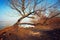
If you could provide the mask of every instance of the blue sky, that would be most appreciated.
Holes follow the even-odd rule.
[[[19,15],[15,13],[19,13],[18,12],[10,8],[7,3],[9,2],[6,0],[0,0],[0,21],[9,20],[11,16],[12,17],[17,17],[15,16],[19,17],[16,15]]]
[[[8,1],[7,0],[0,0],[0,16],[3,16],[4,14],[6,16],[12,15],[13,16],[13,15],[17,17],[18,16],[18,14],[16,14],[16,13],[19,13],[16,11],[12,9],[8,6]],[[49,5],[46,5],[47,7],[50,5],[54,4],[55,2],[57,2],[57,0],[47,0],[47,2]],[[39,7],[41,6],[39,6],[40,5],[42,4],[43,7],[45,5],[45,0],[41,4],[38,5]],[[8,14],[10,14],[8,15]],[[14,14],[15,13],[15,14]]]
[[[14,21],[14,22],[17,21],[18,18],[19,18],[19,14],[17,14],[18,12],[10,8],[8,4],[8,1],[7,0],[0,0],[0,21],[11,21],[11,22]],[[38,8],[42,6],[43,7],[45,5],[45,2],[47,1],[46,7],[47,7],[57,2],[57,0],[45,0],[38,5]],[[60,7],[58,9],[60,9]],[[28,19],[25,19],[28,20]],[[14,21],[14,20],[16,20]],[[0,23],[1,24],[1,23]],[[2,24],[3,24],[3,23]]]

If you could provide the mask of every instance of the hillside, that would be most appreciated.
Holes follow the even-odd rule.
[[[50,25],[39,25],[33,28],[25,28],[19,27],[17,31],[16,28],[12,26],[8,27],[4,29],[0,30],[0,40],[60,40],[60,18],[54,18],[49,20],[46,22]]]

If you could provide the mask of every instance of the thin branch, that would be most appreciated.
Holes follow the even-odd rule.
[[[15,5],[18,7],[22,7],[22,3],[19,2],[19,0],[13,0],[15,1]]]
[[[25,7],[25,0],[21,0],[22,4],[22,11],[24,14],[25,16],[25,11],[24,13]]]
[[[53,17],[47,18],[46,19],[43,24],[46,24],[46,21],[50,19],[55,17],[56,16],[60,14],[58,12],[57,14],[52,16]],[[47,9],[45,7],[44,11],[47,10],[49,8],[53,7],[55,5],[56,6],[58,2],[56,2],[56,3],[48,7]]]
[[[40,25],[49,25],[45,23],[47,22],[47,20],[51,19],[59,15],[60,13],[57,13],[57,14],[49,18],[46,18],[46,19],[43,24],[40,23],[34,24],[35,26]]]
[[[36,26],[38,25],[42,25],[44,24],[38,23],[37,24],[31,23],[20,23],[20,25],[32,25]]]
[[[37,4],[37,0],[34,0],[34,5],[33,10],[35,10]]]
[[[16,10],[23,16],[23,15],[19,9],[15,7]]]
[[[31,12],[32,8],[31,4],[30,6],[29,4],[29,14]]]
[[[36,25],[32,23],[20,23],[20,25],[25,25],[23,24],[28,25]]]
[[[37,0],[38,1],[40,1],[36,3],[39,4],[43,1],[45,0],[39,0],[41,1]]]
[[[59,15],[60,15],[60,13],[56,13],[58,14],[54,15],[48,19],[50,19],[53,18]]]
[[[25,9],[28,8],[28,7],[31,2],[31,0],[28,0],[28,4],[26,5]]]
[[[37,10],[35,14],[39,16],[40,18],[41,12],[43,10],[38,10],[38,12]]]
[[[39,0],[34,0],[34,7],[33,8],[34,11],[37,5],[40,4],[43,0],[40,1]],[[38,2],[39,1],[39,2]]]
[[[28,17],[30,16],[26,17],[29,18],[34,19],[34,17]]]
[[[48,7],[43,10],[43,11],[47,10],[47,9],[52,7],[58,3],[57,1],[56,3],[55,3]]]
[[[11,4],[13,8],[14,6],[15,11],[16,9],[23,17],[23,15],[19,9],[15,6],[17,4],[14,4],[14,0],[11,0],[10,4]]]
[[[47,20],[51,19],[59,15],[60,13],[56,13],[58,14],[51,16],[53,17],[47,18],[46,19],[43,24],[46,24]]]
[[[39,1],[39,0],[34,0],[34,6],[33,6],[33,10],[35,10],[36,6],[41,3],[43,0]],[[35,11],[34,14],[37,14],[40,17],[40,14],[37,14]],[[41,13],[42,10],[39,10],[40,12]],[[39,2],[38,1],[39,1]]]

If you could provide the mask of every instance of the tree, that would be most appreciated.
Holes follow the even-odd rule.
[[[39,9],[36,8],[38,4],[39,4],[44,1],[43,0],[29,0],[27,1],[27,0],[8,0],[10,4],[10,7],[18,12],[19,12],[20,16],[23,16],[19,18],[18,21],[12,26],[17,27],[17,29],[19,24],[30,24],[30,25],[37,25],[37,24],[33,24],[33,23],[20,23],[22,19],[26,18],[27,16],[28,18],[32,18],[32,17],[29,17],[29,15],[38,15],[40,18],[42,17],[43,18],[46,11],[48,9],[52,7],[55,5],[56,6],[56,4],[59,3],[57,2],[55,4],[53,4],[54,5],[48,6],[47,8],[46,7],[47,5],[45,4],[45,6],[44,7],[40,7]],[[57,12],[57,14],[56,15],[51,16],[52,14],[55,13],[54,10],[53,13],[51,11],[49,16],[51,16],[50,18],[47,18],[45,17],[45,20],[42,25],[46,23],[47,20],[48,20],[55,17],[56,16],[60,14],[60,12]],[[26,10],[28,10],[28,12],[26,13]],[[41,23],[38,23],[39,25],[41,25]],[[42,15],[42,12],[44,12],[43,15]],[[37,11],[40,11],[37,13]],[[41,15],[42,15],[42,16]]]
[[[25,0],[8,0],[11,8],[17,11],[18,13],[19,11],[20,16],[23,16],[19,18],[17,22],[12,26],[17,27],[18,27],[19,24],[22,24],[20,23],[22,19],[27,18],[25,17],[32,18],[27,16],[32,15],[33,12],[35,15],[35,11],[38,11],[36,9],[37,5],[41,3],[43,0],[27,0],[29,1]],[[26,11],[27,10],[30,12],[26,13]],[[32,4],[33,4],[33,5],[32,6]],[[32,12],[32,10],[33,10],[33,11]]]

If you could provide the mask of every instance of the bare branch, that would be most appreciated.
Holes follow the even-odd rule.
[[[56,13],[58,14],[51,16],[53,17],[47,18],[46,19],[43,24],[46,24],[47,20],[51,19],[59,15],[60,13]]]
[[[16,5],[14,0],[11,0],[10,5],[11,3],[11,7],[15,9],[17,11],[23,16],[23,15],[19,9],[14,5]]]
[[[50,19],[55,17],[56,16],[60,14],[58,12],[57,14],[52,16],[53,17],[47,18],[46,18],[43,24],[46,24],[46,21]],[[44,11],[48,9],[49,8],[50,8],[55,6],[59,3],[57,2],[53,4],[47,8],[44,9]],[[51,12],[49,16],[51,16],[54,12],[55,11],[57,10],[55,10]]]
[[[37,0],[40,1],[36,3],[38,4],[40,3],[45,0],[39,0],[41,1]]]
[[[30,6],[29,4],[29,14],[31,12],[32,8],[31,4]]]
[[[29,18],[34,19],[34,17],[28,17],[30,16],[26,17]]]
[[[40,17],[42,10],[38,10],[38,12],[37,10],[35,14],[39,16],[40,18],[41,16]]]
[[[38,25],[42,25],[44,24],[38,23],[37,24],[31,23],[20,23],[20,25],[32,25],[36,26]]]
[[[34,0],[34,6],[33,6],[33,10],[35,10],[35,9],[37,5],[40,4],[43,0],[40,0],[40,1],[39,0]],[[34,14],[38,15],[40,17],[40,15],[42,10],[41,10],[40,9],[38,10],[39,11],[39,13],[34,12]],[[39,1],[39,2],[38,1]]]
[[[26,5],[25,9],[28,8],[28,7],[31,2],[31,0],[28,0],[28,4]]]
[[[25,11],[24,13],[25,7],[25,0],[21,0],[22,2],[22,11],[24,14],[25,16]]]
[[[35,10],[37,4],[37,0],[34,0],[34,5],[33,10]]]
[[[23,24],[32,25],[36,25],[32,23],[20,23],[20,25],[25,25]]]
[[[53,4],[43,10],[43,11],[47,10],[47,9],[52,7],[58,3],[59,2],[57,2]]]
[[[53,18],[59,15],[60,15],[60,13],[56,13],[58,14],[54,15],[48,19],[50,19]]]
[[[33,8],[34,11],[37,5],[40,4],[43,0],[40,0],[40,1],[39,0],[34,0],[34,7]],[[38,2],[39,1],[39,2]]]
[[[15,6],[20,7],[22,7],[22,3],[19,2],[19,0],[13,0],[15,1],[14,5],[15,3]]]

